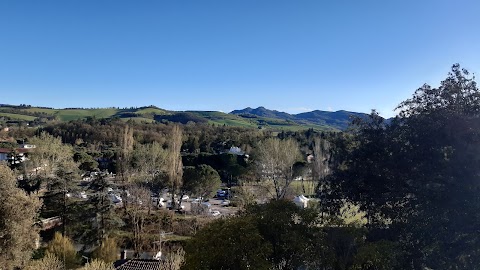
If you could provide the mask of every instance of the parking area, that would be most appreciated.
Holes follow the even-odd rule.
[[[227,198],[231,195],[229,189],[220,189],[215,192],[215,196],[212,198],[193,198],[187,195],[183,195],[181,203],[182,212],[188,215],[199,215],[217,217],[221,217],[235,215],[239,209],[230,205],[230,202]],[[108,177],[109,187],[103,191],[111,203],[117,208],[123,207],[125,197],[128,198],[128,203],[136,203],[145,204],[145,199],[135,199],[128,190],[125,191],[113,181],[113,177]],[[95,191],[88,188],[95,176],[90,177],[92,178],[82,180],[75,192],[68,192],[65,196],[74,198],[78,200],[87,200],[91,197],[100,194],[100,191]],[[168,191],[168,189],[164,189],[158,194],[152,194],[150,198],[150,202],[154,208],[171,209],[172,205],[172,196]],[[175,196],[176,205],[178,206],[180,202],[179,197]]]

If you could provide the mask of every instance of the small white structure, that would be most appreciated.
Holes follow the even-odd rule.
[[[36,145],[30,144],[21,144],[19,148],[30,149],[35,149],[36,147]]]
[[[112,193],[111,193],[108,195],[110,200],[114,203],[121,203],[122,201],[121,195],[120,197],[119,195]]]
[[[158,251],[154,257],[153,255],[153,259],[156,260],[160,261],[162,258],[162,253],[160,250],[159,253]]]
[[[296,205],[302,208],[306,208],[308,207],[308,203],[310,199],[307,198],[303,195],[298,195],[300,196],[295,197],[293,201]]]
[[[232,146],[229,151],[230,154],[238,155],[242,156],[240,155],[244,155],[244,153],[241,149],[241,148],[233,146]]]

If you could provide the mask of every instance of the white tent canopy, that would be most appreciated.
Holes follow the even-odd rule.
[[[311,200],[307,198],[302,194],[303,195],[296,196],[293,201],[296,205],[302,208],[307,208],[308,206],[308,201]]]

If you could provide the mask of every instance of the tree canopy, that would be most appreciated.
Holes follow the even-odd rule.
[[[208,165],[202,164],[195,167],[189,166],[184,168],[183,179],[183,189],[188,192],[190,192],[194,195],[201,197],[210,197],[214,191],[220,188],[221,182],[218,172]]]
[[[22,190],[16,187],[16,179],[12,171],[5,165],[0,163],[0,265],[6,269],[13,269],[17,267],[24,267],[30,258],[36,245],[36,241],[39,240],[38,229],[35,225],[37,221],[39,208],[41,204],[38,198],[33,195],[28,195]]]
[[[258,168],[260,175],[264,180],[273,182],[275,190],[275,196],[278,200],[284,197],[291,183],[294,179],[294,165],[301,155],[299,149],[298,143],[291,138],[283,140],[276,138],[269,138],[259,143],[256,153],[256,157]]]
[[[453,266],[471,270],[474,265],[479,265],[480,239],[475,231],[480,224],[480,176],[477,171],[480,166],[480,106],[479,91],[473,77],[470,77],[468,71],[460,69],[459,65],[454,65],[446,80],[442,81],[439,87],[435,88],[425,85],[416,91],[412,98],[400,104],[400,115],[389,124],[373,112],[369,119],[355,121],[354,135],[350,142],[342,143],[344,150],[335,156],[338,164],[329,179],[332,186],[330,202],[334,203],[344,199],[360,204],[362,210],[366,211],[370,226],[389,229],[389,234],[402,244],[402,248],[406,253],[406,262],[413,268],[449,269]]]

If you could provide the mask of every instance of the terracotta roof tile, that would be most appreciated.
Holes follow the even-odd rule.
[[[10,153],[14,150],[18,153],[23,153],[32,152],[33,149],[21,148],[14,149],[8,148],[0,148],[0,153]]]
[[[143,260],[131,259],[133,260],[129,260],[115,269],[120,270],[160,270],[161,268],[161,262],[156,260]]]

